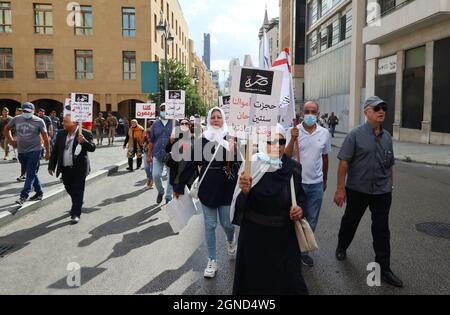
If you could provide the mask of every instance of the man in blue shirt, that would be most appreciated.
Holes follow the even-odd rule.
[[[338,157],[340,161],[338,177],[338,186],[334,201],[340,208],[347,202],[345,214],[342,220],[336,257],[340,261],[345,260],[347,256],[346,252],[351,244],[364,213],[369,207],[372,214],[372,225],[373,243],[376,256],[376,261],[381,267],[382,280],[395,287],[403,287],[403,282],[392,273],[390,266],[391,249],[390,244],[389,215],[392,202],[393,180],[393,169],[395,162],[392,137],[382,126],[385,120],[388,108],[386,102],[375,96],[368,98],[364,105],[364,111],[368,122],[351,131],[345,140]]]

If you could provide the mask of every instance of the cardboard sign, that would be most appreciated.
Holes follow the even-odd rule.
[[[185,91],[179,90],[175,91],[166,91],[166,118],[169,119],[180,119],[185,118]]]
[[[223,109],[224,112],[226,117],[225,118],[228,123],[229,121],[230,115],[231,97],[231,96],[227,95],[229,96],[220,96],[219,99],[219,107]]]
[[[93,94],[83,93],[71,93],[71,110],[72,120],[83,123],[88,122],[93,123]]]
[[[258,133],[262,134],[267,133],[270,128],[276,126],[278,122],[280,97],[283,78],[283,73],[280,71],[274,71],[250,68],[235,67],[233,73],[233,79],[231,91],[230,108],[230,117],[229,122],[232,128],[233,135],[239,138],[246,138],[252,127]]]
[[[155,119],[156,117],[156,104],[152,103],[137,103],[136,106],[136,119]]]

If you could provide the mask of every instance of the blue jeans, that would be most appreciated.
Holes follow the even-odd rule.
[[[144,169],[146,173],[148,181],[149,180],[153,180],[153,174],[152,176],[153,170],[153,164],[148,165],[147,158],[148,157],[147,153],[144,153],[143,159],[144,161]]]
[[[162,181],[162,175],[164,167],[164,164],[156,158],[153,158],[153,177],[155,184],[156,187],[159,194],[163,194],[166,193],[166,195],[165,199],[170,201],[171,199],[172,201],[173,188],[171,184],[169,179],[170,177],[170,170],[168,170],[168,177],[166,191],[164,189]]]
[[[21,193],[21,198],[28,199],[32,186],[34,187],[35,192],[39,194],[43,193],[42,187],[37,175],[40,165],[41,150],[37,151],[19,154],[19,160],[21,164],[26,170],[26,180],[23,189]]]
[[[304,184],[302,185],[306,196],[303,211],[304,211],[304,215],[308,221],[313,231],[315,231],[317,227],[318,223],[324,195],[323,187],[324,187],[323,183],[318,184],[310,184],[312,185]],[[308,253],[304,251],[303,255],[307,255]]]
[[[205,232],[206,240],[208,251],[209,259],[213,260],[217,260],[216,245],[216,230],[218,223],[217,213],[218,215],[219,213],[220,223],[227,237],[228,242],[230,243],[234,241],[235,228],[230,219],[230,206],[222,206],[218,208],[213,209],[206,206],[202,204],[203,211],[204,215],[205,225]]]

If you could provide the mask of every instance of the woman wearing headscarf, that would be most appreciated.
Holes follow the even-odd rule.
[[[267,144],[260,145],[261,152],[254,156],[251,169],[251,177],[247,177],[242,173],[234,195],[231,213],[233,223],[240,226],[240,234],[239,238],[233,291],[233,295],[301,295],[309,294],[302,275],[302,267],[300,250],[296,235],[294,221],[301,220],[303,213],[301,207],[293,207],[290,182],[293,176],[297,203],[302,205],[304,193],[301,184],[301,165],[284,154],[286,142],[286,135],[283,127],[278,125],[276,133],[268,139]]]
[[[191,155],[193,148],[193,141],[194,137],[191,131],[191,122],[187,119],[181,119],[179,130],[177,126],[179,133],[177,138],[171,138],[169,142],[166,147],[166,152],[171,157],[167,159],[166,164],[170,169],[170,176],[169,180],[171,185],[174,186],[178,185],[180,180],[180,176],[190,161]],[[193,183],[198,176],[198,172],[196,172],[186,184],[189,189],[190,189]]]
[[[220,219],[220,223],[225,232],[228,243],[228,252],[230,256],[234,256],[236,252],[235,229],[230,220],[230,208],[233,197],[233,193],[237,182],[239,166],[236,156],[235,144],[234,140],[229,142],[225,139],[228,133],[228,127],[225,121],[225,115],[222,109],[218,108],[214,108],[209,111],[207,121],[207,128],[202,137],[194,147],[194,151],[202,149],[201,159],[195,159],[197,155],[193,151],[191,161],[180,176],[180,180],[174,189],[174,194],[175,198],[184,193],[186,185],[197,169],[201,167],[200,176],[203,180],[200,186],[198,195],[202,205],[205,222],[205,234],[208,251],[208,263],[204,273],[204,278],[215,278],[218,268],[216,246],[216,229],[218,222],[218,216]],[[206,171],[210,163],[210,168]]]
[[[127,169],[128,171],[133,172],[133,160],[136,155],[137,159],[137,170],[142,166],[142,162],[144,141],[144,128],[138,124],[138,120],[131,120],[131,127],[129,128],[127,136],[126,136],[123,148],[126,149],[128,144],[128,152],[127,154],[129,167]]]

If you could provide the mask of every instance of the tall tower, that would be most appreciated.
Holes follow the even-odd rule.
[[[206,65],[208,70],[211,70],[211,35],[209,34],[204,34],[204,50],[203,61]]]

